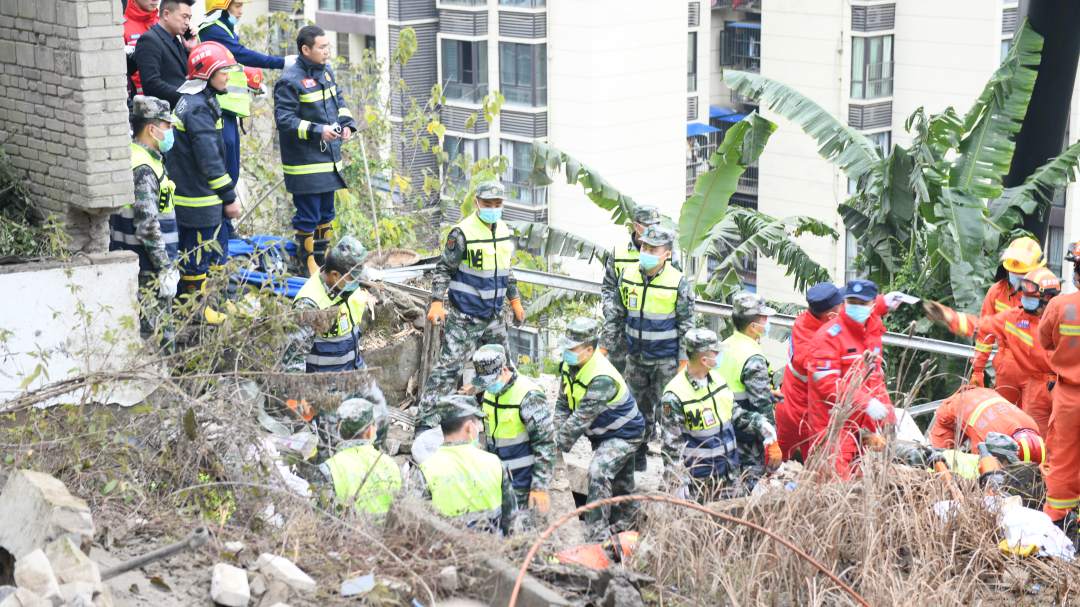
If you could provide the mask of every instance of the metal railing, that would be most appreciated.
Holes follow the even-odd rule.
[[[893,92],[893,72],[894,62],[885,62],[871,63],[864,65],[861,73],[854,72],[851,87],[851,97],[857,99],[872,99],[891,96]]]
[[[488,83],[474,84],[468,84],[457,82],[447,82],[444,89],[445,95],[448,100],[454,100],[465,101],[475,103],[480,103],[488,92]]]
[[[760,72],[761,42],[761,30],[745,27],[727,27],[723,32],[720,63],[722,67],[731,67],[738,70]]]
[[[750,107],[755,108],[759,105],[757,100],[743,95],[734,90],[730,90],[730,103],[736,107]]]
[[[502,6],[507,6],[527,8],[542,8],[546,6],[546,0],[499,0],[499,4]]]
[[[487,6],[487,0],[438,0],[438,4],[449,5],[478,6]]]
[[[743,173],[739,178],[736,189],[737,192],[750,195],[758,195],[759,172],[759,168],[756,163],[746,167]]]
[[[336,12],[375,15],[375,0],[319,0],[318,7],[320,10]]]
[[[503,95],[506,102],[520,104],[533,107],[540,107],[547,104],[547,86],[519,85],[511,85],[500,83],[500,91]]]
[[[741,10],[760,11],[761,7],[761,0],[711,0],[711,9],[716,10],[728,9],[732,10]]]
[[[698,176],[710,169],[708,161],[715,150],[716,144],[711,138],[705,135],[697,135],[688,138],[688,145],[686,165],[686,193],[687,197],[693,194]]]

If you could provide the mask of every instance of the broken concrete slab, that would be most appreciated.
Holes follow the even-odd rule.
[[[267,582],[266,577],[259,573],[256,573],[252,575],[249,586],[251,596],[258,598],[263,596],[267,591]]]
[[[210,594],[212,599],[217,603],[226,607],[243,607],[248,605],[251,596],[246,571],[237,567],[223,563],[218,563],[213,567]]]
[[[42,598],[34,592],[24,588],[18,588],[13,592],[0,602],[0,607],[52,607],[53,603]]]
[[[317,589],[317,584],[313,579],[297,567],[294,563],[283,557],[263,552],[259,557],[254,568],[266,576],[268,580],[282,582],[297,592],[312,593]]]
[[[19,470],[9,475],[0,496],[0,512],[4,512],[4,524],[0,526],[0,546],[8,551],[17,559],[62,537],[70,538],[78,545],[88,545],[95,534],[90,510],[85,501],[70,494],[64,484],[50,475],[28,470]]]
[[[442,569],[438,575],[438,584],[440,588],[450,592],[454,592],[460,588],[460,581],[457,568],[453,566],[447,566]]]
[[[89,558],[69,537],[63,537],[47,545],[44,551],[60,584],[69,584],[79,582],[97,585],[102,581],[100,572],[96,563]]]
[[[51,602],[62,602],[58,581],[48,558],[41,549],[36,549],[16,560],[14,571],[14,579],[17,586],[35,593],[44,599]]]
[[[226,554],[237,555],[246,549],[244,542],[234,541],[232,542],[226,542],[223,547]]]
[[[285,602],[290,599],[292,593],[290,587],[283,582],[275,580],[270,580],[267,585],[266,591],[258,604],[259,607],[271,607]]]

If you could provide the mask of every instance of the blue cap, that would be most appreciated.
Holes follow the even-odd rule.
[[[814,313],[819,313],[824,312],[839,305],[843,302],[843,298],[838,287],[830,282],[824,282],[813,285],[806,293],[806,300],[810,310]]]
[[[875,300],[878,294],[878,286],[873,281],[862,279],[856,279],[848,282],[845,287],[843,294],[844,298],[854,298],[859,299],[864,302],[869,302]]]

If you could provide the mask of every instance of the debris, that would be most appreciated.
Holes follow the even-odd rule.
[[[252,575],[249,586],[252,597],[262,597],[267,591],[267,579],[260,573],[256,573]]]
[[[0,601],[2,601],[15,592],[17,589],[13,586],[0,586]]]
[[[72,582],[74,583],[61,584],[59,587],[60,594],[64,602],[68,604],[74,604],[78,601],[80,596],[84,596],[92,601],[93,594],[95,589],[95,584],[88,582]]]
[[[226,607],[242,607],[247,606],[251,596],[246,572],[242,569],[225,563],[218,563],[213,568],[210,595],[215,602]]]
[[[84,500],[70,494],[63,483],[50,475],[28,470],[20,470],[10,474],[0,496],[0,512],[4,512],[4,524],[0,526],[0,546],[18,558],[63,537],[68,537],[79,545],[88,545],[95,533],[89,507]]]
[[[610,580],[603,598],[599,604],[603,607],[645,607],[645,604],[640,595],[639,591],[628,581],[620,577],[616,576]]]
[[[16,560],[14,571],[14,578],[17,586],[33,592],[47,600],[60,599],[59,584],[48,558],[41,549],[37,549]]]
[[[286,583],[276,580],[270,580],[267,585],[267,588],[258,605],[260,607],[270,607],[281,604],[289,600],[291,593],[291,589]]]
[[[106,570],[101,576],[102,579],[109,579],[126,572],[169,557],[183,551],[200,547],[208,541],[209,533],[205,527],[198,527],[189,536],[178,542],[155,550]]]
[[[447,591],[453,592],[460,588],[460,582],[457,568],[453,566],[447,566],[440,571],[438,577],[438,583],[441,588]]]
[[[43,599],[32,591],[24,588],[17,588],[14,593],[9,594],[3,601],[0,601],[0,607],[51,607],[52,603]]]
[[[59,582],[65,584],[80,582],[92,584],[98,584],[103,580],[97,565],[68,537],[63,537],[49,544],[45,549],[45,553]]]
[[[230,554],[235,556],[244,551],[246,547],[244,543],[237,541],[227,542],[223,546],[226,553]]]
[[[340,595],[343,597],[348,597],[362,595],[371,591],[375,585],[375,578],[373,572],[363,576],[352,578],[343,582],[340,589]]]
[[[255,568],[266,576],[268,580],[282,582],[294,590],[301,592],[314,592],[317,586],[314,580],[286,558],[268,553],[262,553],[256,563]]]

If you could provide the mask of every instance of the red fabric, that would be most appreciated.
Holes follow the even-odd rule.
[[[1080,291],[1065,295],[1060,295],[1051,299],[1043,313],[1037,336],[1039,343],[1048,353],[1050,367],[1059,380],[1080,387],[1080,336],[1066,336],[1061,334],[1061,324],[1080,325]]]
[[[980,317],[987,317],[1008,309],[1019,307],[1020,303],[1021,294],[1019,290],[1013,290],[1007,279],[995,282],[988,290],[984,298],[980,313]]]
[[[135,0],[129,0],[125,13],[124,32],[124,46],[135,46],[139,38],[158,22],[159,14],[155,11],[149,12],[142,9]],[[140,77],[137,71],[130,77],[137,93],[142,94]]]
[[[936,448],[951,449],[956,447],[955,441],[957,426],[962,426],[962,435],[968,439],[971,452],[978,454],[977,447],[991,431],[1011,436],[1021,429],[1039,430],[1036,420],[1031,416],[1003,398],[996,391],[986,388],[966,388],[959,391],[944,401],[938,409],[929,431],[930,442]],[[972,415],[982,403],[990,402],[974,420],[974,424],[969,424]]]
[[[1064,518],[1070,509],[1075,509],[1075,503],[1070,507],[1053,507],[1049,501],[1053,499],[1070,501],[1080,499],[1080,386],[1060,382],[1053,391],[1053,410],[1050,420],[1046,443],[1049,460],[1049,471],[1045,478],[1048,501],[1043,510],[1055,521]]]
[[[785,369],[781,386],[783,400],[776,405],[775,412],[777,439],[785,460],[791,459],[793,452],[800,446],[805,457],[812,435],[809,425],[806,421],[807,402],[806,361],[811,341],[824,322],[808,311],[804,311],[796,319],[793,325],[789,343],[788,364]],[[797,371],[802,378],[795,376],[793,369]]]
[[[979,372],[984,369],[990,354],[989,348],[997,343],[998,353],[994,359],[994,367],[997,373],[996,389],[1004,398],[1020,406],[1039,422],[1041,432],[1045,433],[1049,412],[1049,397],[1041,393],[1038,384],[1043,384],[1041,391],[1045,391],[1045,383],[1050,380],[1051,367],[1048,353],[1039,342],[1038,329],[1042,320],[1040,316],[1031,314],[1018,307],[981,319],[977,344],[983,351],[977,351],[973,364],[974,371]],[[1022,338],[1006,330],[1007,322],[1033,343],[1029,345]],[[1028,384],[1037,384],[1029,389]],[[1033,406],[1038,413],[1032,412]]]

